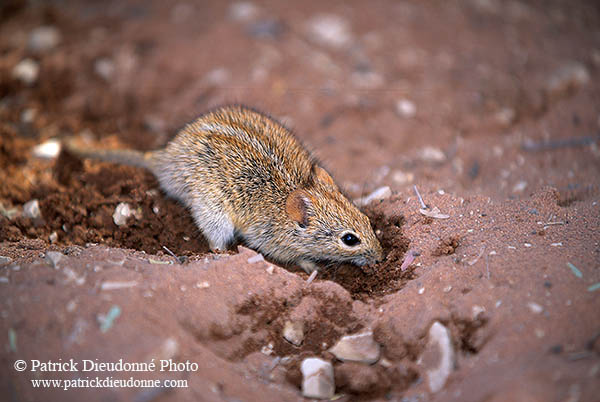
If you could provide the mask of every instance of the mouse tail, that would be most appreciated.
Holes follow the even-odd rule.
[[[72,137],[62,142],[64,150],[80,158],[97,160],[107,162],[114,163],[143,168],[153,171],[156,164],[155,152],[144,152],[128,149],[107,149],[85,148],[77,144]]]

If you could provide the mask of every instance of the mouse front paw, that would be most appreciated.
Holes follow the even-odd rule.
[[[311,273],[314,271],[318,270],[318,266],[312,261],[308,260],[302,260],[298,262],[298,265],[304,269],[306,273],[310,274]]]

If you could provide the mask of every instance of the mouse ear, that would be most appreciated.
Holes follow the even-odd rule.
[[[308,224],[308,210],[311,205],[310,197],[308,193],[301,189],[296,189],[289,194],[286,201],[286,211],[290,219],[298,223],[302,226],[306,227]]]
[[[317,180],[318,181],[327,185],[335,187],[335,183],[329,174],[324,169],[319,166],[315,165],[314,168],[314,173]]]

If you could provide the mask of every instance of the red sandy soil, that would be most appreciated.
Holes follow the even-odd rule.
[[[301,400],[299,363],[306,357],[319,356],[334,363],[337,400],[461,401],[599,401],[600,376],[600,276],[600,8],[596,2],[470,0],[465,2],[405,1],[255,2],[253,14],[235,16],[235,6],[221,2],[106,1],[102,2],[0,3],[0,257],[0,337],[0,394],[7,400],[224,401]],[[242,248],[213,255],[185,208],[164,196],[151,174],[139,169],[81,160],[65,154],[51,161],[34,157],[31,148],[49,139],[81,135],[104,147],[159,148],[185,123],[213,106],[235,101],[256,107],[283,121],[323,162],[351,198],[358,198],[382,186],[390,186],[393,195],[364,207],[387,253],[386,261],[368,270],[346,265],[329,269],[308,286],[303,271],[263,261],[252,263],[253,251]],[[15,360],[81,360],[144,362],[153,359],[197,363],[197,370],[138,372],[17,372],[13,367]],[[428,388],[425,354],[429,329],[435,320],[449,328],[457,365],[439,393]],[[188,388],[124,388],[34,389],[31,380],[96,377],[186,379]],[[371,329],[383,355],[374,365],[338,361],[328,350],[341,336]],[[310,30],[310,21],[321,14],[337,16],[348,25],[339,42],[322,42]],[[43,51],[31,48],[30,35],[39,26],[52,26],[61,34],[58,43]],[[36,81],[27,85],[13,75],[16,64],[28,57],[40,65]],[[298,348],[282,338],[285,321],[304,321],[305,340]],[[122,201],[140,211],[123,226],[115,225],[111,214]],[[448,220],[421,215],[414,184],[430,210],[437,206]],[[39,199],[41,218],[23,217],[23,203]],[[406,271],[399,270],[410,249],[419,254]],[[44,256],[49,250],[63,253],[56,265]],[[408,99],[415,110],[398,111],[397,102]],[[106,290],[110,282],[126,283],[126,288]],[[101,319],[111,312],[121,312],[106,324]]]

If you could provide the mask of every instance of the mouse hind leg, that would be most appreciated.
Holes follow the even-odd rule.
[[[225,251],[235,238],[235,228],[230,218],[222,211],[218,211],[204,207],[197,201],[191,210],[195,223],[200,229],[207,240],[212,251]]]

